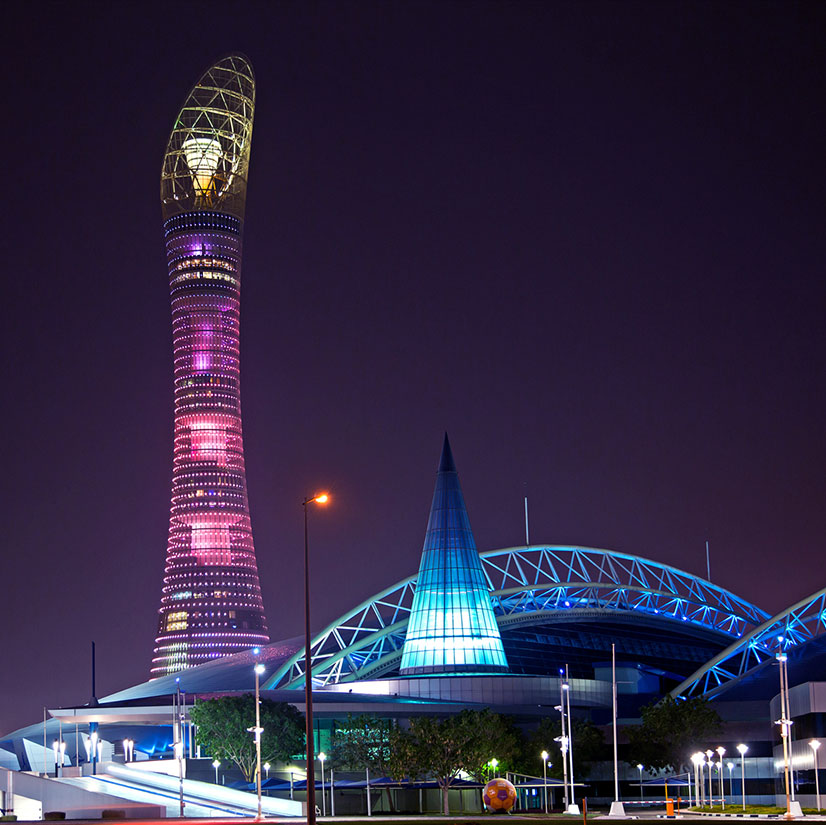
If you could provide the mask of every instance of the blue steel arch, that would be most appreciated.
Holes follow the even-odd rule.
[[[631,611],[700,626],[737,639],[767,621],[769,614],[727,590],[677,568],[629,554],[603,549],[554,545],[536,545],[492,550],[480,554],[490,590],[497,622],[503,627],[571,609],[588,609],[600,611]],[[323,630],[311,643],[313,682],[316,686],[376,677],[399,664],[417,576],[410,576],[368,599]],[[304,687],[304,652],[297,652],[265,681],[265,689]]]
[[[672,698],[687,698],[698,695],[708,698],[714,698],[772,662],[781,651],[787,651],[826,634],[826,587],[775,615],[729,646],[671,691]]]

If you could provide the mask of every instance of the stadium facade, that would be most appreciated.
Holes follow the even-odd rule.
[[[174,449],[171,506],[165,573],[151,675],[161,677],[269,641],[258,575],[247,497],[240,397],[240,281],[243,227],[255,99],[255,81],[250,63],[240,55],[230,55],[211,66],[193,87],[176,119],[166,148],[161,175],[161,197],[171,299],[174,348]]]

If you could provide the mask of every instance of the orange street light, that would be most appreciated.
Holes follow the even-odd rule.
[[[314,750],[313,708],[312,697],[312,677],[310,613],[309,564],[308,519],[308,504],[313,503],[326,504],[329,499],[328,493],[320,493],[312,497],[305,498],[303,502],[304,518],[304,573],[305,595],[305,707],[306,734],[306,780],[307,784],[306,805],[306,825],[316,825],[315,801]],[[323,773],[322,775],[322,795],[323,793]]]

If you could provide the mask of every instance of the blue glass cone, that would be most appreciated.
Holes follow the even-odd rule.
[[[400,671],[402,675],[466,672],[499,672],[507,670],[507,663],[491,603],[489,587],[476,547],[448,439],[446,434],[424,544],[419,573],[403,651]]]

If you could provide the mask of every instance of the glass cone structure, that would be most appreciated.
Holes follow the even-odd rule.
[[[508,669],[499,631],[492,607],[489,586],[476,547],[448,439],[446,433],[434,494],[400,667],[400,675],[467,672],[503,672]]]
[[[241,55],[229,55],[211,66],[194,86],[176,120],[166,149],[161,176],[161,196],[172,308],[175,410],[172,497],[166,563],[158,629],[151,674],[159,677],[269,641],[261,595],[247,498],[240,398],[239,311],[243,221],[255,98],[254,76],[249,62]]]

